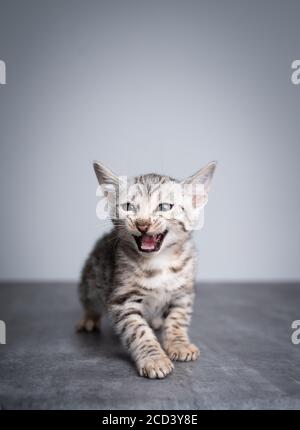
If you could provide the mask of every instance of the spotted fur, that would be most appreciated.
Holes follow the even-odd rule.
[[[134,361],[140,375],[151,378],[163,378],[173,370],[172,360],[186,361],[198,359],[199,349],[189,341],[188,328],[190,322],[194,297],[194,283],[196,263],[196,253],[191,237],[192,227],[187,209],[174,200],[174,186],[197,182],[203,184],[204,190],[201,200],[206,199],[210,183],[216,165],[213,161],[195,175],[181,182],[166,176],[154,174],[143,175],[130,179],[126,186],[126,196],[120,183],[120,179],[99,163],[93,164],[99,182],[107,198],[110,209],[115,210],[112,214],[113,230],[98,241],[88,258],[83,269],[79,290],[85,313],[78,326],[78,330],[92,331],[99,328],[100,321],[104,312],[108,312],[115,329]],[[141,226],[147,230],[146,235],[158,235],[166,232],[159,250],[154,252],[142,252],[133,236],[140,237],[143,233],[139,230]],[[159,203],[169,202],[172,196],[174,205],[169,211],[163,212],[157,211]],[[134,211],[120,214],[127,200],[133,204]],[[161,329],[161,344],[154,332]],[[119,191],[111,196],[111,189]]]

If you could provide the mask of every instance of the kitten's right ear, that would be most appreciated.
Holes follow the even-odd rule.
[[[103,188],[107,185],[113,185],[117,186],[119,181],[117,176],[112,172],[97,161],[93,161],[93,166],[99,183]]]

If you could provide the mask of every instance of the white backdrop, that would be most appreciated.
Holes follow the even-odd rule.
[[[7,65],[7,84],[0,86],[1,259],[0,274],[1,279],[76,279],[84,259],[96,239],[106,228],[96,219],[96,180],[92,168],[92,159],[98,159],[119,174],[135,174],[155,171],[181,178],[193,173],[204,164],[215,159],[219,161],[208,205],[204,230],[195,236],[199,249],[199,278],[213,280],[300,279],[299,253],[300,221],[299,187],[300,87],[291,83],[291,63],[300,56],[300,2],[258,1],[251,2],[231,1],[85,1],[17,2],[13,0],[2,5],[0,19],[0,57]]]

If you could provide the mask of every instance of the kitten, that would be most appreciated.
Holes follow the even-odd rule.
[[[196,263],[196,253],[191,239],[193,211],[203,207],[207,200],[207,195],[216,164],[212,162],[188,179],[180,182],[167,176],[148,174],[132,178],[126,182],[98,163],[94,163],[95,172],[106,199],[114,226],[112,231],[98,241],[88,258],[83,269],[79,290],[85,314],[76,329],[90,331],[98,329],[101,317],[106,310],[109,314],[116,331],[135,362],[139,375],[151,378],[163,378],[173,370],[172,360],[187,361],[196,360],[199,355],[199,349],[190,342],[187,332],[191,317],[194,297],[194,282]],[[189,188],[188,198],[183,200],[178,197],[178,192]],[[154,332],[161,328],[161,346]],[[198,183],[201,187],[201,192],[195,190]]]

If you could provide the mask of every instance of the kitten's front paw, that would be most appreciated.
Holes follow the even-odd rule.
[[[159,358],[155,359],[147,358],[137,363],[137,368],[140,376],[148,377],[152,379],[157,378],[161,379],[165,377],[171,372],[174,367],[170,359],[166,356],[163,355]]]
[[[165,346],[165,350],[170,359],[176,361],[193,361],[197,359],[199,357],[200,353],[199,349],[193,344],[185,343],[170,343]]]

